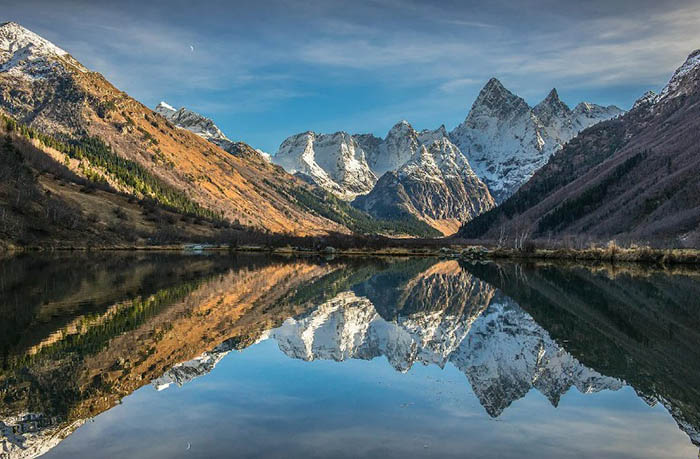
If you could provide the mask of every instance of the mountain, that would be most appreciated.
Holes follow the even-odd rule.
[[[218,127],[212,120],[198,113],[182,107],[176,110],[175,108],[163,101],[161,101],[154,110],[176,126],[194,133],[218,146],[227,152],[235,155],[245,153],[248,159],[256,159],[261,158],[269,162],[269,155],[259,150],[254,150],[242,148],[243,143],[231,141]]]
[[[464,122],[455,128],[450,134],[451,139],[467,157],[476,174],[486,183],[497,203],[502,202],[513,193],[547,162],[553,153],[557,151],[580,131],[594,124],[620,115],[623,111],[614,106],[604,107],[588,103],[581,103],[572,110],[560,100],[557,92],[554,88],[545,99],[533,108],[528,105],[525,100],[509,91],[495,78],[491,78],[480,92]]]
[[[626,114],[586,129],[573,139],[509,199],[499,206],[466,224],[459,233],[462,237],[492,239],[526,237],[540,238],[569,237],[606,241],[614,238],[621,241],[629,240],[653,245],[700,246],[700,182],[697,172],[700,167],[700,154],[696,134],[700,128],[700,119],[697,115],[700,104],[700,50],[692,53],[657,97],[649,92],[641,97]]]
[[[306,177],[312,182],[346,200],[351,200],[359,194],[367,193],[376,184],[377,178],[366,162],[365,154],[353,137],[341,131],[334,134],[317,134],[309,131],[288,138],[283,142],[274,158],[275,163],[279,164],[291,173],[299,174]]]
[[[300,236],[344,233],[422,235],[432,235],[435,230],[415,218],[407,222],[378,221],[322,190],[288,174],[282,168],[264,160],[264,154],[241,142],[232,142],[209,120],[187,109],[174,110],[166,104],[160,105],[158,114],[114,87],[98,73],[90,71],[61,49],[15,23],[0,24],[0,115],[4,121],[1,130],[10,134],[11,143],[22,146],[2,153],[19,161],[0,161],[0,176],[13,176],[19,184],[21,175],[39,178],[30,195],[0,184],[0,240],[22,245],[65,243],[64,234],[68,233],[79,244],[103,243],[111,245],[116,241],[96,241],[85,232],[101,233],[101,228],[89,228],[94,212],[113,211],[121,216],[125,200],[148,201],[148,208],[133,209],[141,214],[150,212],[151,203],[178,214],[159,224],[158,237],[139,229],[141,217],[135,222],[128,211],[124,233],[131,234],[137,243],[172,242],[180,221],[204,218],[219,229],[231,227],[247,234],[279,233]],[[98,193],[99,199],[88,199],[86,193],[73,192],[55,183],[47,189],[45,180],[66,181],[79,188],[87,184],[104,190],[107,194]],[[52,223],[56,214],[62,219],[66,232],[59,234]],[[48,210],[45,196],[57,198]],[[198,231],[195,227],[190,233],[193,239]]]
[[[472,171],[466,158],[450,140],[444,126],[434,130],[417,131],[406,121],[401,121],[391,128],[384,140],[370,134],[350,135],[344,132],[327,135],[308,132],[292,136],[283,142],[273,160],[288,171],[299,175],[344,199],[354,199],[353,206],[377,218],[401,221],[416,218],[425,222],[445,234],[453,234],[463,222],[493,207],[494,203],[486,187]]]
[[[420,145],[409,160],[396,171],[389,171],[384,174],[369,194],[359,197],[353,202],[354,206],[375,216],[379,217],[400,219],[405,214],[416,216],[447,235],[454,234],[463,222],[468,221],[493,207],[494,202],[486,186],[474,173],[466,159],[455,145],[444,135],[437,135],[433,132],[422,132],[418,139]],[[427,143],[434,138],[440,139]]]
[[[183,107],[177,110],[162,100],[155,108],[154,111],[160,114],[170,121],[178,127],[188,130],[210,141],[230,141],[212,120],[198,113],[192,111]]]
[[[510,92],[497,79],[492,78],[481,91],[465,121],[448,134],[444,126],[434,130],[417,131],[405,120],[394,125],[384,139],[368,134],[350,135],[344,132],[328,135],[320,135],[310,132],[295,135],[285,140],[273,160],[290,172],[306,176],[308,180],[344,199],[355,199],[354,205],[376,217],[400,219],[407,215],[414,215],[447,235],[454,233],[461,223],[468,221],[506,199],[547,162],[549,158],[580,131],[601,121],[620,115],[623,111],[613,106],[604,107],[588,103],[580,103],[572,111],[559,97],[554,88],[541,103],[532,108],[521,98]]]
[[[192,208],[198,206],[209,211],[214,216],[252,228],[277,232],[294,232],[298,234],[324,234],[330,232],[349,232],[344,225],[319,216],[312,210],[299,204],[294,196],[300,193],[311,193],[311,188],[264,161],[251,161],[247,156],[260,156],[246,144],[236,144],[239,154],[229,154],[200,137],[174,125],[113,86],[98,73],[89,71],[64,51],[15,23],[4,23],[0,28],[0,109],[13,118],[45,135],[50,135],[66,144],[70,171],[83,178],[99,175],[122,191],[139,197],[148,196],[167,205],[174,203],[171,195],[177,194],[180,200],[193,203],[181,206]],[[79,148],[84,152],[81,158],[71,157],[71,152]],[[156,185],[143,186],[143,175]],[[153,188],[168,190],[160,194],[153,192]],[[209,133],[214,136],[221,135],[217,128]],[[188,114],[181,110],[184,119]]]

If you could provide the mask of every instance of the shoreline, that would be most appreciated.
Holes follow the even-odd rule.
[[[572,261],[588,261],[612,263],[632,263],[662,265],[682,264],[687,265],[700,265],[700,249],[657,249],[646,247],[623,248],[612,245],[600,248],[574,249],[551,248],[529,249],[491,248],[477,245],[451,244],[440,247],[388,247],[376,249],[358,248],[336,249],[332,247],[325,247],[321,249],[312,249],[293,247],[240,246],[236,247],[220,244],[168,244],[166,245],[102,246],[13,246],[0,248],[0,253],[7,254],[61,252],[142,252],[179,251],[196,253],[211,252],[246,253],[264,253],[286,255],[344,256],[415,257],[436,257],[469,260],[509,260],[528,261],[549,260]]]

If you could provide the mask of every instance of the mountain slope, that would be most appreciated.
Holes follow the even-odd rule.
[[[535,237],[560,237],[573,236],[581,238],[633,240],[657,245],[700,246],[700,182],[697,172],[700,168],[700,116],[700,50],[691,54],[684,65],[678,69],[658,97],[646,93],[630,112],[618,118],[598,124],[582,132],[562,149],[514,195],[500,206],[466,224],[459,234],[468,238],[498,239],[500,233],[511,239],[526,234]]]
[[[494,202],[485,186],[474,173],[460,151],[444,136],[425,132],[420,134],[424,141],[410,159],[396,171],[386,172],[369,194],[357,198],[352,205],[366,211],[372,215],[387,218],[400,218],[405,214],[414,215],[447,235],[454,234],[462,223],[471,219],[494,206]],[[440,139],[430,143],[426,143],[436,137]]]
[[[623,111],[614,106],[604,107],[588,103],[581,103],[572,110],[560,100],[557,92],[554,88],[544,100],[532,109],[523,99],[506,89],[499,80],[492,78],[483,88],[474,103],[466,119],[450,133],[450,138],[467,157],[473,169],[489,188],[498,204],[511,195],[541,167],[546,163],[550,156],[581,130],[596,123],[619,115]]]
[[[107,174],[90,171],[90,179],[81,178],[70,169],[78,170],[87,163],[85,159],[80,161],[68,157],[58,149],[65,150],[66,145],[21,125],[0,113],[0,216],[0,247],[5,245],[69,247],[139,246],[154,243],[219,241],[242,230],[219,221],[214,213],[197,205],[183,194],[171,188],[160,186],[153,176],[139,168],[140,185],[150,188],[153,197],[149,199],[137,199],[119,190],[119,184],[106,181]],[[137,164],[121,161],[122,165],[135,167]],[[80,154],[84,157],[86,153],[80,149]]]
[[[155,177],[164,185],[183,192],[193,201],[224,219],[249,227],[276,232],[293,232],[297,234],[322,234],[332,231],[349,232],[344,225],[329,220],[297,202],[295,194],[310,192],[311,188],[301,181],[292,178],[280,168],[259,160],[253,161],[248,158],[260,156],[246,144],[235,143],[231,155],[197,135],[176,126],[114,87],[99,74],[87,70],[68,54],[15,23],[7,23],[0,26],[0,107],[9,115],[39,131],[63,138],[67,144],[89,150],[99,150],[99,155],[108,154],[131,161]],[[135,189],[117,178],[110,177],[122,190],[139,196],[151,194],[149,189]],[[94,173],[105,173],[104,166],[79,160]],[[74,173],[85,176],[82,168],[76,167]]]

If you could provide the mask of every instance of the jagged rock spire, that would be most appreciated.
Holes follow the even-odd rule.
[[[467,118],[473,114],[479,114],[488,113],[499,118],[504,119],[516,113],[527,112],[530,108],[526,101],[505,88],[501,82],[495,78],[491,78],[482,89],[476,99]]]

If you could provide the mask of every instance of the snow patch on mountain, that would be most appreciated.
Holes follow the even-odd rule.
[[[332,134],[319,134],[309,131],[287,138],[281,145],[273,160],[277,164],[283,167],[290,173],[306,176],[314,183],[344,199],[351,200],[358,195],[366,193],[373,187],[378,179],[367,163],[364,151],[352,136],[344,132],[339,132]]]
[[[230,141],[212,120],[196,112],[190,110],[183,107],[177,110],[165,102],[161,101],[155,108],[154,111],[160,114],[176,126],[194,133],[207,140],[212,141],[220,140]]]
[[[14,22],[6,22],[0,26],[0,72],[6,72],[14,76],[32,79],[40,79],[45,78],[57,72],[61,73],[66,71],[62,64],[69,64],[69,68],[82,72],[87,72],[87,69],[70,56],[67,52],[45,39]]]
[[[643,94],[640,98],[636,100],[632,107],[632,111],[641,107],[647,107],[652,105],[657,101],[658,96],[655,92],[650,90]]]
[[[684,63],[675,71],[667,85],[661,91],[655,102],[658,102],[664,99],[676,97],[684,93],[683,89],[686,78],[693,75],[696,69],[700,68],[700,49],[697,49],[690,54]]]
[[[198,113],[183,107],[176,109],[165,101],[161,101],[154,109],[155,112],[163,116],[174,125],[179,128],[187,130],[201,137],[218,146],[225,151],[234,155],[239,155],[241,143],[230,140],[211,119],[204,116]],[[270,162],[270,155],[259,149],[254,150],[265,162]]]

